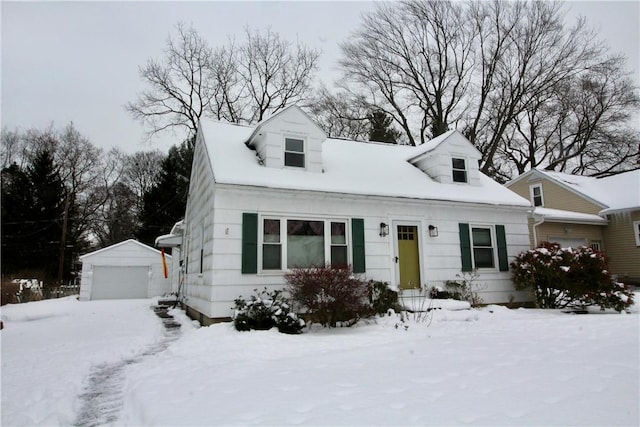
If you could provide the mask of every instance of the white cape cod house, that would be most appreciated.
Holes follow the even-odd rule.
[[[417,147],[330,139],[298,106],[291,106],[252,127],[202,120],[197,135],[185,219],[181,225],[182,235],[179,255],[183,273],[181,297],[190,315],[204,323],[231,316],[234,298],[252,296],[254,288],[284,288],[283,274],[294,266],[331,265],[351,265],[355,273],[404,289],[439,286],[462,272],[475,270],[479,275],[480,295],[487,304],[527,300],[527,294],[514,290],[508,264],[517,253],[530,248],[526,212],[532,208],[528,201],[479,172],[480,152],[457,131],[451,131]],[[166,236],[157,240],[160,247],[164,238],[175,242],[175,237]]]

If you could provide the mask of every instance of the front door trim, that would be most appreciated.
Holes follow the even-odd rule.
[[[417,288],[421,288],[425,280],[422,257],[423,252],[422,247],[423,242],[422,237],[422,225],[420,220],[392,220],[392,227],[394,250],[394,263],[395,281],[398,288],[401,289],[400,270],[400,254],[398,236],[398,226],[407,226],[416,227],[417,246],[418,256],[418,269],[420,277],[420,282]]]

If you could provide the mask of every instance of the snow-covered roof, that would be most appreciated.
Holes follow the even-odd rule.
[[[425,143],[414,148],[416,152],[411,158],[411,160],[416,159],[434,150],[439,146],[445,141],[454,135],[458,135],[464,138],[464,137],[459,131],[455,130],[450,130],[437,137],[425,142]],[[470,144],[473,149],[478,155],[479,158],[481,154],[476,147]]]
[[[151,251],[160,255],[160,251],[134,239],[128,239],[113,245],[105,247],[100,249],[80,256],[79,258],[82,260],[86,258],[90,257],[110,251],[116,250],[122,246],[131,245],[136,245],[144,250]]]
[[[256,157],[256,152],[244,145],[256,128],[206,120],[200,122],[200,131],[207,148],[216,183],[220,183],[295,190],[316,191],[348,194],[478,203],[485,204],[530,207],[530,202],[484,175],[480,175],[480,187],[461,184],[444,184],[436,181],[407,161],[424,152],[426,148],[379,143],[366,143],[346,140],[326,139],[322,145],[323,173],[314,173],[295,168],[270,168],[260,165]]]
[[[541,217],[546,221],[555,222],[553,221],[560,222],[590,224],[606,224],[609,222],[599,215],[591,214],[547,208],[540,207],[536,207],[532,213],[536,216]]]
[[[539,172],[562,184],[563,184],[595,201],[605,206],[601,214],[630,209],[640,208],[640,169],[602,178],[580,176],[557,172],[539,170]]]

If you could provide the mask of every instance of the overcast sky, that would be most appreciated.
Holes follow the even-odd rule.
[[[375,9],[372,2],[321,1],[253,2],[16,2],[1,1],[0,5],[2,50],[1,63],[1,125],[10,129],[44,128],[53,122],[56,128],[62,128],[70,121],[95,144],[107,150],[115,145],[128,152],[158,148],[165,151],[173,144],[181,142],[183,135],[164,134],[145,144],[143,125],[132,119],[123,107],[145,88],[138,74],[138,67],[151,57],[160,58],[169,33],[173,33],[178,20],[192,25],[213,46],[224,44],[230,34],[241,38],[244,25],[257,29],[271,28],[289,40],[297,38],[311,47],[321,49],[320,78],[329,85],[336,75],[335,63],[339,55],[338,43],[346,39],[359,24],[361,13]],[[592,1],[568,2],[569,18],[582,14],[609,44],[613,52],[627,55],[629,69],[633,71],[636,83],[640,82],[640,0],[628,1]]]

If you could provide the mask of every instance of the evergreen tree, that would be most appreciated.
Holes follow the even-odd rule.
[[[402,133],[392,127],[392,118],[384,111],[380,109],[377,109],[370,112],[368,118],[370,126],[369,135],[369,140],[372,141],[390,143],[396,144]]]
[[[48,283],[52,283],[57,279],[58,273],[60,243],[62,235],[62,224],[65,207],[65,197],[66,193],[64,185],[55,167],[53,154],[47,150],[41,150],[36,155],[33,161],[27,169],[27,174],[30,184],[33,197],[33,203],[30,213],[30,218],[35,225],[30,242],[38,256],[30,261],[35,265],[39,265],[44,272],[44,280]]]
[[[32,255],[29,251],[30,236],[37,225],[31,222],[30,217],[33,201],[32,193],[29,179],[24,170],[15,163],[2,170],[1,183],[2,190],[1,217],[1,239],[2,243],[1,260],[3,274],[9,274],[16,273],[26,268]]]
[[[153,246],[156,238],[160,235],[169,233],[173,225],[178,221],[184,218],[193,156],[194,138],[185,141],[179,146],[172,146],[167,156],[162,162],[158,182],[148,191],[143,195],[143,206],[139,220],[141,226],[137,234],[137,239],[146,244]]]

